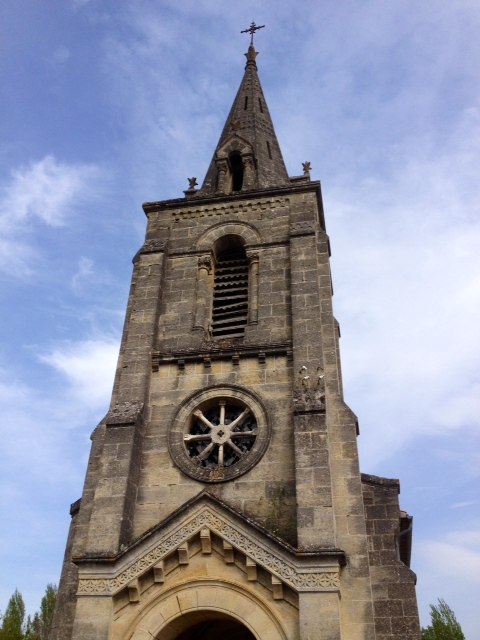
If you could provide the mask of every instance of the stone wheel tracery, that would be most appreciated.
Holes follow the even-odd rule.
[[[205,389],[194,394],[182,404],[176,415],[168,432],[168,447],[173,460],[183,473],[200,482],[213,483],[220,483],[235,479],[253,468],[266,452],[271,436],[271,430],[264,406],[254,394],[237,386],[231,385],[223,385]]]
[[[188,456],[197,464],[208,469],[220,469],[232,466],[241,460],[253,447],[258,432],[257,423],[254,415],[248,407],[230,404],[224,399],[220,399],[217,404],[203,411],[199,409],[193,412],[192,422],[188,433],[184,435],[184,441]]]

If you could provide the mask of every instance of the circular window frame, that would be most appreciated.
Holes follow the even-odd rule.
[[[169,432],[168,443],[170,454],[175,463],[186,475],[198,481],[208,483],[220,483],[232,480],[248,472],[264,455],[270,440],[271,433],[265,410],[259,399],[253,394],[242,389],[231,386],[224,385],[204,390],[196,393],[183,403],[173,421],[172,426]],[[228,467],[222,467],[215,469],[204,467],[195,462],[189,455],[186,448],[184,436],[189,433],[191,421],[195,411],[202,407],[213,405],[220,400],[224,400],[229,403],[248,407],[257,422],[257,432],[254,444],[248,453],[242,459]]]

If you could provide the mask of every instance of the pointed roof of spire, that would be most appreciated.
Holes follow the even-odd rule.
[[[244,76],[221,135],[200,192],[202,195],[218,193],[218,172],[221,161],[229,158],[232,153],[238,152],[244,158],[248,156],[253,160],[254,170],[248,184],[244,183],[243,190],[252,189],[265,189],[285,186],[289,184],[289,179],[257,72],[256,58],[258,53],[251,43],[245,55],[247,59]]]

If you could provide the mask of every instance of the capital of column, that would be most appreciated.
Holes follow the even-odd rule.
[[[207,273],[209,273],[211,269],[212,260],[210,255],[204,255],[198,257],[198,266],[199,270],[203,269],[207,271]]]

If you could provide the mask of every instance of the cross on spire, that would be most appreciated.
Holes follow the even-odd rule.
[[[253,45],[253,41],[254,33],[258,30],[265,27],[265,25],[257,26],[253,20],[249,28],[245,30],[241,31],[241,33],[250,33],[251,35],[251,39],[250,44]]]

